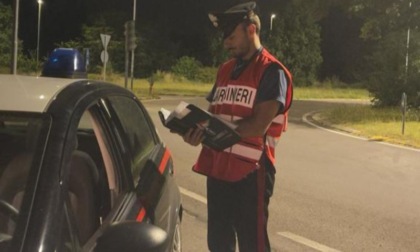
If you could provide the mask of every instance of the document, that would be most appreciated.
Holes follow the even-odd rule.
[[[175,109],[171,111],[164,108],[160,108],[159,115],[160,119],[164,126],[176,133],[183,135],[191,128],[196,128],[198,123],[204,127],[204,137],[203,144],[210,148],[219,151],[221,151],[229,147],[238,142],[241,138],[235,130],[236,126],[234,123],[224,120],[194,105],[181,101]]]

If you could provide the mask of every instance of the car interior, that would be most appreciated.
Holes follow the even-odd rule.
[[[0,233],[12,236],[14,229],[15,221],[17,217],[23,196],[24,187],[25,187],[33,154],[35,141],[38,135],[36,131],[38,130],[37,124],[31,121],[8,119],[3,121],[0,131],[0,200],[1,204],[0,215]]]
[[[71,199],[72,209],[76,213],[80,244],[84,245],[100,226],[110,211],[114,202],[114,199],[117,192],[113,165],[110,159],[101,131],[88,109],[83,115],[79,124],[77,134],[77,149],[73,152],[70,179],[70,191],[75,193],[75,198],[79,200],[81,205],[91,205],[85,209],[79,209],[75,210],[75,205],[79,205]],[[84,189],[78,185],[83,184],[87,187]],[[73,164],[73,158],[77,158],[74,161],[80,164]],[[86,190],[90,192],[90,196],[85,194]],[[84,181],[79,181],[82,176]],[[70,197],[73,197],[71,192]]]
[[[73,151],[70,163],[69,186],[69,201],[74,217],[79,235],[79,241],[82,247],[100,226],[111,209],[112,201],[109,179],[97,138],[92,127],[86,129],[81,122],[77,134],[77,148]],[[23,197],[25,187],[28,176],[34,150],[39,127],[27,121],[19,122],[11,122],[0,119],[1,122],[0,127],[0,240],[10,240],[13,235],[15,223]],[[112,186],[116,187],[114,182]]]

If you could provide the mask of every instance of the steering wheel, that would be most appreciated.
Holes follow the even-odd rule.
[[[17,220],[19,215],[19,211],[12,205],[6,201],[2,199],[0,199],[0,212],[6,215],[12,219],[15,223]]]

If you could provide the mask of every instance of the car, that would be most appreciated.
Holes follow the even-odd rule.
[[[181,231],[182,207],[180,191],[177,185],[172,157],[170,151],[161,139],[146,109],[132,92],[117,85],[87,79],[64,79],[0,74],[0,251],[40,251],[44,252],[61,251],[181,251]]]

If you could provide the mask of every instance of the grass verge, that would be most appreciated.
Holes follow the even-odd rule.
[[[213,86],[209,83],[199,83],[188,81],[179,81],[165,78],[154,82],[152,89],[147,79],[133,79],[133,86],[132,90],[140,99],[159,98],[160,96],[171,95],[196,96],[206,96]],[[125,85],[125,78],[118,75],[111,75],[113,76],[107,77],[107,81],[118,85],[124,87]],[[89,75],[89,78],[96,79],[101,79],[100,76],[93,75]],[[131,90],[131,79],[128,79],[127,88]]]
[[[412,147],[416,148],[420,148],[420,114],[408,113],[404,136],[402,130],[401,114],[399,109],[383,109],[373,108],[367,105],[342,105],[330,110],[323,112],[320,117],[322,123],[351,133],[357,135],[366,137],[375,141],[383,141]],[[164,78],[155,82],[152,90],[147,79],[135,79],[133,82],[133,92],[141,99],[157,98],[166,95],[203,96],[207,95],[213,85],[212,83],[198,83],[187,81],[179,81]],[[321,87],[294,87],[294,100],[307,99],[339,99],[368,100],[371,98],[367,90],[363,89]],[[124,78],[117,75],[113,75],[106,80],[124,87]],[[128,79],[128,88],[131,88],[131,81]],[[102,76],[91,76],[99,80]]]
[[[152,89],[150,89],[150,85],[147,79],[134,79],[133,84],[133,92],[140,98],[155,98],[160,96],[169,95],[200,96],[206,96],[211,89],[214,83],[199,83],[186,80],[175,80],[171,77],[161,79],[155,82]],[[294,87],[294,99],[362,99],[366,100],[369,99],[369,94],[365,89],[343,88],[317,87]],[[118,75],[112,75],[107,77],[107,81],[123,86],[125,81],[123,76]],[[93,79],[101,79],[102,75],[96,75],[90,74],[89,77]],[[131,90],[131,81],[129,78],[127,87]]]
[[[341,88],[319,87],[295,87],[294,90],[294,98],[297,99],[361,99],[366,100],[370,99],[369,93],[366,89],[356,88]]]
[[[374,141],[382,141],[416,148],[420,148],[420,117],[419,112],[409,111],[406,116],[406,121],[404,127],[404,135],[403,130],[402,116],[400,110],[396,108],[376,108],[366,105],[342,105],[323,112],[320,116],[321,122],[326,125],[349,132],[355,135],[366,137]]]

